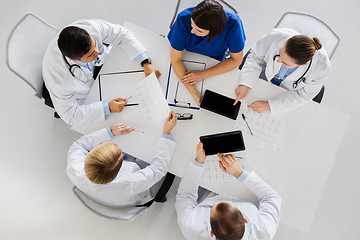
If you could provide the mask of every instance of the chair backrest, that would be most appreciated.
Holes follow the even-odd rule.
[[[328,25],[318,18],[309,14],[296,12],[287,12],[283,14],[283,15],[274,28],[291,28],[297,31],[302,34],[306,35],[310,37],[318,37],[329,57],[331,59],[340,42],[340,38]]]
[[[131,207],[117,208],[106,206],[97,202],[90,198],[83,192],[78,188],[74,185],[73,190],[74,193],[85,206],[95,213],[101,216],[112,219],[115,219],[127,221],[131,221],[133,220],[141,213],[145,214],[147,209],[149,208],[145,207]]]
[[[42,74],[42,65],[45,52],[51,39],[53,39],[58,32],[56,28],[47,23],[39,17],[32,13],[27,13],[16,25],[13,29],[7,41],[7,64],[11,71],[12,71],[30,85],[34,89],[36,97],[42,98],[43,79]]]
[[[171,28],[175,21],[178,14],[179,13],[183,10],[190,7],[194,7],[198,5],[203,0],[178,0],[174,14],[169,27],[171,30]],[[217,1],[222,5],[224,9],[230,12],[237,14],[237,13],[236,9],[226,2],[222,0],[215,0]]]

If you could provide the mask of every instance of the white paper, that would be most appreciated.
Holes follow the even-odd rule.
[[[204,163],[203,180],[203,182],[224,182],[237,181],[237,179],[231,175],[224,172],[223,172],[219,166],[219,159],[217,155],[211,155],[206,157],[206,159]],[[244,169],[250,171],[251,169],[249,165],[246,160],[247,159],[245,151],[239,151],[238,152],[234,152],[230,153],[233,154],[239,162],[240,166]]]
[[[171,71],[169,75],[167,91],[167,99],[168,103],[172,104],[176,104],[176,105],[189,107],[189,106],[198,108],[198,106],[194,99],[190,93],[181,81],[180,81],[171,65]],[[205,63],[188,61],[183,61],[184,64],[187,71],[202,70],[206,69],[205,68]],[[203,93],[204,85],[204,80],[198,81],[195,85],[197,89],[201,94]]]
[[[136,83],[134,88],[134,92],[137,97],[138,102],[142,113],[147,120],[157,121],[161,121],[168,117],[170,109],[161,88],[157,78],[156,77],[155,72],[154,72],[144,79]]]
[[[247,108],[246,112],[244,113],[246,120],[249,125],[253,135],[251,135],[249,129],[240,112],[234,125],[232,130],[241,130],[244,135],[246,146],[248,147],[267,148],[273,150],[279,149],[282,147],[283,137],[283,133],[284,123],[282,115],[273,116],[269,111],[261,113],[254,112],[251,108]]]
[[[126,98],[132,97],[128,100],[128,104],[138,103],[136,94],[134,92],[134,87],[136,83],[144,79],[145,76],[143,71],[135,71],[133,72],[129,72],[109,74],[101,74],[99,77],[100,86],[99,90],[100,90],[101,101],[105,101],[108,102],[115,98],[121,97]]]

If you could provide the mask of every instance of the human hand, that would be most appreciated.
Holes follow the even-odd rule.
[[[205,78],[202,76],[202,72],[204,71],[187,71],[189,72],[185,72],[185,74],[181,79],[181,81],[185,84],[193,85],[197,82],[198,82]]]
[[[151,75],[150,74],[155,71],[155,74],[158,79],[161,75],[161,72],[153,65],[151,63],[147,63],[143,65],[144,69],[145,76]]]
[[[136,128],[133,128],[129,127],[124,124],[118,124],[116,125],[112,127],[111,126],[111,131],[113,135],[117,136],[118,135],[122,135],[127,134],[133,131]]]
[[[127,99],[119,97],[114,99],[109,102],[109,106],[110,112],[121,112],[126,104],[128,103]]]
[[[246,96],[248,92],[249,89],[250,88],[244,85],[239,85],[235,90],[237,97],[233,105],[236,105],[238,101]]]
[[[205,152],[203,148],[203,143],[201,142],[199,142],[196,147],[196,152],[197,154],[196,161],[200,163],[204,163],[204,162],[206,158]]]
[[[169,114],[169,115],[164,124],[163,131],[163,133],[168,134],[170,134],[172,130],[176,125],[177,121],[177,118],[174,112],[172,110]]]
[[[267,111],[271,110],[270,109],[270,107],[268,101],[257,101],[255,102],[248,106],[248,107],[252,108],[253,111],[260,113]]]
[[[219,162],[219,166],[223,172],[227,173],[237,178],[242,174],[244,170],[241,168],[239,163],[237,159],[231,154],[221,155],[218,153],[217,155],[220,161]]]

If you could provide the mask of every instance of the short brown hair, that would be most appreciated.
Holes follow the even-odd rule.
[[[221,4],[214,0],[204,0],[195,7],[192,12],[190,17],[194,21],[195,25],[204,30],[209,30],[208,38],[208,42],[212,41],[211,40],[222,32],[225,26],[227,21],[227,17],[225,12]]]
[[[319,39],[316,37],[311,38],[305,35],[296,35],[287,40],[285,44],[285,51],[289,56],[295,60],[296,64],[300,65],[304,64],[310,60],[313,56],[315,53],[315,51],[321,49],[322,46]]]
[[[113,143],[107,142],[96,147],[89,152],[85,159],[85,172],[89,180],[97,184],[105,184],[113,181],[116,177],[122,165],[123,158],[122,153],[120,147]]]
[[[245,230],[245,224],[244,219],[240,211],[233,205],[229,203],[225,202],[221,202],[216,205],[215,210],[215,216],[210,218],[210,222],[212,231],[217,238],[221,240],[238,240],[242,238],[244,234]]]

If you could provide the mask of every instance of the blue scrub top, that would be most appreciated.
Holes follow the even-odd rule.
[[[167,36],[172,47],[178,51],[182,51],[185,49],[188,51],[197,53],[211,57],[220,61],[225,58],[225,52],[228,48],[231,53],[237,53],[242,51],[245,45],[245,41],[246,39],[243,27],[242,22],[237,14],[234,14],[225,10],[226,15],[228,19],[222,32],[217,36],[212,39],[210,43],[208,43],[208,36],[200,37],[191,33],[191,23],[190,16],[194,7],[183,10],[183,11],[178,14],[176,21]]]

